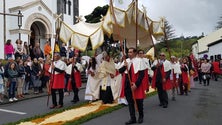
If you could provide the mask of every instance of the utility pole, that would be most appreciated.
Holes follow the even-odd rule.
[[[6,3],[5,2],[7,1],[3,0],[3,12],[0,12],[0,15],[3,15],[3,36],[4,44],[5,46],[6,38],[6,16],[17,16],[18,18],[18,23],[19,29],[20,31],[20,27],[22,26],[22,18],[23,16],[20,10],[19,9],[19,13],[18,14],[14,14],[6,13]]]
[[[5,12],[6,14],[5,9],[5,0],[3,0],[3,14],[4,12],[3,17],[3,28],[4,26],[3,31],[3,35],[4,37],[3,36],[4,42],[5,44],[6,40],[6,17]]]

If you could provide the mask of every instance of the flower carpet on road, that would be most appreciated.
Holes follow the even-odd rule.
[[[34,120],[27,122],[23,122],[18,125],[59,125],[63,124],[68,121],[79,120],[77,119],[82,117],[93,112],[97,112],[104,109],[118,105],[117,103],[111,104],[102,104],[102,101],[97,101],[92,103],[91,103],[81,107],[73,109],[67,110],[63,112],[51,115],[52,116],[47,116],[43,118],[34,119]]]
[[[86,104],[77,108],[69,109],[62,112],[49,115],[47,115],[43,117],[34,119],[30,121],[25,122],[21,122],[20,124],[17,125],[62,125],[66,123],[66,122],[70,122],[78,120],[83,117],[89,115],[93,113],[96,113],[109,108],[114,107],[118,105],[118,103],[108,104],[103,104],[102,101],[98,101],[94,102],[91,103],[87,104]],[[145,94],[151,93],[155,91],[154,89],[149,89],[151,90],[147,93]]]

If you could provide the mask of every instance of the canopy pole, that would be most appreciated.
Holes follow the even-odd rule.
[[[124,49],[123,46],[123,40],[120,36],[120,28],[119,30],[118,25],[117,27],[117,35],[118,33],[117,37],[119,38],[122,52],[124,59],[125,63],[126,61],[126,57],[125,59],[126,56],[123,50]],[[112,0],[110,0],[110,6],[111,12],[113,15],[113,16],[115,23],[114,25],[117,25],[117,24],[116,16],[115,16],[113,4]],[[134,101],[134,105],[137,112],[138,112],[138,108],[135,97],[134,92],[131,87],[132,96]],[[129,71],[127,66],[126,68],[128,76],[127,74],[127,76],[130,82],[130,84],[132,84],[132,80],[131,82]]]
[[[137,27],[138,23],[138,18],[137,20],[138,16],[138,0],[136,0],[135,5],[136,3],[136,16],[135,14],[136,20],[136,50],[137,48],[137,44],[138,40],[137,42],[138,38],[138,25]]]

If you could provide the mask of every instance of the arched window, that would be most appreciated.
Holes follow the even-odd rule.
[[[71,15],[71,1],[69,0],[68,3],[68,15]]]
[[[63,9],[65,15],[66,13],[66,8],[67,10],[66,6],[67,2],[68,1],[64,0],[63,5],[64,6]]]

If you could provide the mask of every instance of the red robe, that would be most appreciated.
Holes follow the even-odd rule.
[[[76,88],[80,88],[82,85],[81,77],[81,73],[78,71],[76,71],[72,74],[74,75],[69,77],[73,77],[74,77]],[[67,87],[68,91],[72,90],[73,86],[72,88],[71,79],[72,78],[70,78],[68,82],[68,86]]]
[[[167,81],[162,83],[163,90],[168,90],[172,89],[172,84],[171,86],[170,78],[169,78],[165,80]],[[156,88],[156,82],[157,68],[154,72],[154,75],[152,81],[152,88]],[[166,74],[164,71],[164,64],[161,69],[162,79],[165,78]]]
[[[65,87],[64,78],[65,80],[65,73],[60,73],[58,74],[52,74],[55,76],[52,76],[52,81],[53,79],[52,83],[53,81],[52,85],[52,89],[64,89]]]
[[[65,79],[64,81],[65,77],[65,72],[60,73],[55,71],[54,72],[52,75],[51,80],[52,83],[50,85],[52,89],[64,89],[65,87]],[[53,62],[56,68],[60,68],[58,69],[65,71],[66,67],[66,65],[63,61],[59,60],[54,62]],[[51,67],[50,66],[49,71],[51,71]]]
[[[177,80],[176,75],[174,72],[174,70],[172,70],[170,71],[174,73],[172,73],[173,75],[173,79],[171,81],[172,87],[178,87],[178,85],[176,81]]]
[[[121,89],[120,98],[124,98],[125,96],[125,81],[126,77],[129,77],[125,75],[127,74],[123,73],[122,75],[122,79],[121,83],[122,85]]]
[[[147,82],[148,83],[147,79],[148,80],[145,75],[147,75],[148,78],[148,74],[144,73],[144,75],[142,82],[139,87],[136,88],[134,92],[134,95],[135,99],[144,99],[145,97],[145,92],[147,89],[147,84],[148,86]],[[137,80],[139,75],[139,70],[135,75],[134,71],[134,68],[132,63],[131,65],[131,82],[136,83]],[[144,72],[146,71],[147,73],[147,70],[144,70]]]
[[[219,65],[220,65],[219,62],[214,61],[213,63],[212,61],[213,68],[213,72],[217,74],[221,74],[221,71]]]
[[[188,72],[186,71],[181,70],[182,72],[182,83],[184,84],[188,84],[189,82]],[[182,67],[184,66],[186,65],[182,65]]]

